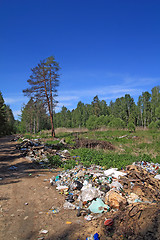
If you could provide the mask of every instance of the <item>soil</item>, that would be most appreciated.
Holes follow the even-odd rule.
[[[60,240],[64,239],[69,240],[84,240],[92,234],[98,233],[101,240],[120,239],[134,239],[139,240],[144,239],[148,240],[149,239],[156,240],[160,239],[160,218],[158,204],[148,204],[136,203],[136,205],[129,205],[124,210],[105,213],[100,217],[89,222],[86,221],[83,216],[77,217],[76,214],[77,214],[76,210],[65,210],[63,207],[65,196],[60,194],[56,191],[55,187],[50,185],[49,180],[53,175],[57,175],[60,169],[51,170],[47,169],[43,169],[38,165],[32,163],[25,158],[20,151],[16,149],[16,142],[11,142],[12,136],[0,138],[0,206],[0,240],[25,240],[29,239],[33,240],[37,239],[54,240]],[[106,227],[104,225],[105,218],[112,218],[114,222],[112,226]],[[52,214],[47,212],[53,207],[61,209],[58,213]],[[40,233],[41,229],[48,230],[46,234]]]
[[[84,139],[77,139],[76,142],[76,147],[79,148],[89,148],[94,149],[92,148],[98,149],[111,150],[115,150],[115,148],[110,142],[98,140]]]

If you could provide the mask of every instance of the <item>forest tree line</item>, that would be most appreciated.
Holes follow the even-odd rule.
[[[64,127],[69,128],[85,127],[89,129],[97,129],[104,126],[114,128],[123,128],[130,127],[134,130],[134,127],[141,127],[160,128],[160,86],[157,86],[152,89],[150,94],[148,91],[142,93],[139,97],[136,105],[133,98],[129,94],[125,94],[125,96],[117,99],[113,102],[112,100],[108,106],[105,100],[99,100],[98,96],[95,96],[90,104],[85,104],[79,101],[76,108],[71,111],[64,106],[62,108],[60,112],[53,114],[54,128]],[[23,133],[28,132],[33,133],[37,133],[42,130],[51,129],[51,124],[49,115],[46,106],[43,101],[37,100],[36,101],[32,98],[22,107],[21,112],[20,121],[15,121],[12,111],[9,106],[5,104],[3,97],[0,91],[0,136],[8,135],[16,132],[17,131]]]
[[[150,94],[148,91],[141,93],[143,94],[139,96],[137,104],[135,102],[133,98],[129,94],[125,94],[125,96],[117,99],[113,102],[112,100],[108,106],[105,100],[99,100],[98,96],[95,96],[90,104],[85,104],[79,101],[76,108],[71,111],[64,106],[62,108],[60,112],[53,114],[54,128],[64,127],[69,128],[86,127],[89,129],[95,129],[99,128],[103,126],[115,128],[123,128],[131,126],[132,128],[137,127],[147,127],[160,128],[160,86],[157,86],[152,89]],[[27,132],[36,133],[42,130],[47,129],[51,129],[51,125],[49,120],[49,116],[47,110],[45,106],[42,101],[37,100],[35,101],[31,98],[27,104],[22,108],[22,112],[21,119],[19,127],[21,132]]]
[[[0,93],[0,137],[3,136],[12,134],[16,132],[16,128],[15,121],[12,111],[8,105],[6,105],[1,92]]]

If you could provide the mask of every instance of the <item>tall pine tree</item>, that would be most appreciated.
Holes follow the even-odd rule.
[[[27,81],[31,87],[24,90],[23,91],[25,95],[30,96],[37,100],[39,100],[45,104],[47,106],[50,117],[51,126],[52,134],[53,138],[55,135],[53,117],[54,109],[57,103],[56,99],[57,95],[57,88],[59,85],[59,76],[58,72],[60,68],[58,63],[56,62],[54,57],[52,56],[40,62],[37,66],[32,69],[32,74],[28,80]]]

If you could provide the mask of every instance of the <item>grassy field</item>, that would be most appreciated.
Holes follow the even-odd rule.
[[[83,131],[77,132],[63,132],[57,133],[56,137],[57,139],[53,141],[49,136],[48,133],[42,133],[34,137],[43,137],[46,141],[47,144],[57,144],[60,139],[64,138],[67,144],[74,148],[69,150],[72,156],[72,160],[65,164],[65,166],[57,159],[55,159],[59,165],[65,168],[70,168],[76,165],[78,160],[82,162],[84,166],[90,166],[91,164],[95,164],[103,166],[104,168],[115,167],[119,169],[124,168],[125,166],[137,161],[145,161],[157,163],[160,163],[160,131],[155,132],[148,130],[137,130],[133,134],[126,130],[108,130],[106,131],[93,131],[81,132]],[[115,148],[115,150],[100,150],[85,148],[75,148],[75,138],[93,140],[100,140],[110,142]],[[55,161],[53,159],[50,161]]]

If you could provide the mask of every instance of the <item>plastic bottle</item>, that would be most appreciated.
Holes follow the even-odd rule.
[[[99,240],[99,235],[100,234],[96,233],[94,235],[94,240]]]
[[[89,236],[91,237],[87,237],[86,240],[94,240],[94,238],[92,234]]]

